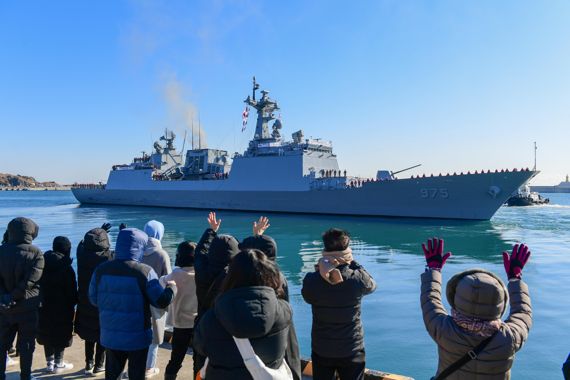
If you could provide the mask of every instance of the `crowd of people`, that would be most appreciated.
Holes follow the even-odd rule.
[[[264,232],[271,226],[265,216],[253,223],[253,234],[241,241],[230,235],[220,233],[222,222],[212,211],[207,218],[208,225],[198,242],[185,241],[178,244],[173,271],[169,255],[161,245],[165,225],[155,220],[148,221],[142,230],[121,225],[113,251],[108,234],[112,226],[107,223],[86,233],[76,250],[77,275],[72,265],[71,242],[64,236],[54,237],[52,249],[44,254],[31,242],[37,237],[39,228],[32,220],[20,217],[9,222],[0,250],[0,354],[7,358],[15,340],[19,355],[21,380],[30,380],[35,341],[44,346],[47,373],[63,373],[73,369],[73,364],[64,361],[64,350],[72,345],[74,331],[85,343],[85,375],[105,374],[105,378],[140,380],[158,375],[157,361],[158,347],[163,341],[167,324],[173,326],[171,357],[163,375],[166,380],[176,379],[190,347],[193,358],[193,379],[301,379],[302,375],[298,341],[292,318],[288,283],[277,262],[277,242]],[[522,280],[522,271],[530,256],[529,248],[521,243],[514,246],[512,252],[503,254],[508,286],[496,274],[475,268],[458,274],[448,280],[446,294],[452,308],[449,314],[442,304],[442,270],[451,253],[444,254],[444,241],[435,238],[422,245],[427,265],[421,277],[421,305],[426,329],[438,347],[439,361],[434,379],[509,379],[514,356],[526,340],[532,323],[532,312],[528,287]],[[374,278],[354,259],[349,232],[333,227],[322,234],[323,250],[314,270],[305,275],[302,285],[302,297],[312,307],[311,355],[314,380],[331,380],[335,374],[341,379],[363,379],[366,359],[361,312],[361,298],[377,290]],[[0,380],[5,380],[7,360],[0,360]],[[502,319],[510,304],[507,320]]]

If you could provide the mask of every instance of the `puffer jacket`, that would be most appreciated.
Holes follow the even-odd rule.
[[[446,379],[450,380],[501,380],[510,379],[510,370],[513,364],[515,354],[522,346],[526,340],[532,323],[532,311],[528,286],[521,280],[515,279],[509,281],[507,289],[497,276],[485,270],[472,270],[455,275],[448,283],[447,288],[448,301],[462,313],[473,316],[482,315],[489,319],[499,319],[506,309],[506,302],[510,299],[510,314],[497,333],[476,360],[472,360]],[[438,346],[439,361],[437,373],[439,373],[461,358],[466,353],[487,338],[464,331],[456,324],[451,316],[447,314],[442,302],[442,276],[439,271],[429,270],[421,275],[421,303],[424,322],[427,330]]]
[[[367,271],[355,261],[348,264],[344,264],[337,267],[341,274],[344,281],[335,285],[331,284],[323,279],[318,270],[307,274],[303,280],[302,295],[306,302],[311,305],[313,318],[312,327],[312,351],[319,356],[326,358],[350,358],[360,353],[364,348],[364,333],[361,321],[361,301],[363,296],[372,293],[376,288],[376,283]]]
[[[7,242],[0,246],[0,297],[9,298],[14,303],[10,308],[1,310],[0,313],[11,314],[37,310],[40,303],[40,287],[39,283],[44,267],[44,258],[40,249],[31,243],[38,236],[39,226],[29,218],[19,217],[9,222],[7,230]]]
[[[96,228],[87,232],[77,248],[78,292],[78,303],[75,322],[75,332],[84,340],[94,342],[99,341],[100,336],[99,313],[96,307],[90,303],[88,295],[90,281],[95,270],[101,264],[113,259],[114,253],[110,248],[109,238],[107,233],[104,229]]]
[[[63,253],[53,251],[49,251],[44,254],[45,260],[45,268],[40,282],[41,288],[42,304],[40,308],[37,341],[43,345],[49,345],[55,347],[70,347],[72,342],[73,323],[78,296],[75,272],[72,266],[72,259],[67,255]]]
[[[163,309],[170,304],[176,293],[176,288],[168,286],[164,288],[160,285],[157,275],[151,267],[140,262],[148,237],[145,233],[136,229],[126,228],[120,231],[117,239],[115,260],[103,264],[97,267],[90,283],[89,294],[90,301],[99,309],[99,317],[101,325],[101,344],[108,349],[124,351],[134,351],[143,349],[148,347],[152,340],[150,305]]]
[[[198,302],[198,316],[200,316],[211,306],[207,299],[213,299],[213,293],[210,288],[225,270],[231,260],[239,251],[238,243],[236,239],[229,235],[219,235],[211,229],[206,229],[197,245],[195,252],[195,271],[196,291]]]
[[[246,368],[232,336],[239,338],[248,338],[257,356],[268,366],[272,368],[278,368],[282,363],[285,354],[289,326],[291,325],[292,313],[290,305],[286,301],[277,298],[275,292],[272,288],[260,286],[233,289],[221,295],[216,301],[215,306],[204,314],[195,331],[194,346],[201,354],[209,358],[209,362],[206,373],[206,378],[210,380],[227,379],[243,379],[252,380],[251,376]]]
[[[269,235],[264,234],[262,235],[250,236],[241,241],[239,245],[240,250],[253,249],[261,250],[268,258],[274,262],[276,262],[278,249],[276,241]],[[298,340],[294,325],[295,324],[291,324],[289,331],[287,350],[285,355],[285,359],[292,372],[294,380],[298,380],[302,379],[302,368]],[[289,302],[289,291],[288,282],[284,274],[279,270],[284,295],[283,298]]]

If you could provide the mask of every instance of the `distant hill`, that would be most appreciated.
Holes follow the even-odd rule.
[[[0,173],[0,187],[4,187],[29,188],[44,188],[59,187],[60,185],[53,181],[43,182],[38,182],[35,178],[28,176],[16,175]]]

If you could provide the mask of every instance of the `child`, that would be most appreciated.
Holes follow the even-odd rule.
[[[192,342],[194,323],[197,313],[197,300],[194,267],[194,255],[197,243],[186,241],[178,245],[174,271],[168,275],[161,277],[160,282],[164,284],[169,281],[174,281],[178,287],[178,292],[172,304],[170,311],[174,328],[173,333],[171,358],[165,370],[165,380],[174,380],[177,376],[187,351]]]

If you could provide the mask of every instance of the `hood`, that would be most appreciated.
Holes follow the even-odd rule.
[[[275,261],[277,254],[277,245],[275,241],[272,237],[265,235],[261,235],[259,236],[251,236],[243,240],[239,245],[240,250],[253,249],[257,249],[263,251],[270,260]]]
[[[144,227],[144,232],[150,237],[155,239],[159,241],[163,239],[164,233],[164,226],[162,223],[155,220],[150,220],[152,221],[147,222]]]
[[[53,241],[52,247],[53,251],[55,251],[69,257],[70,256],[71,248],[71,244],[70,240],[66,237],[62,236],[57,236]]]
[[[231,260],[239,251],[239,244],[237,240],[232,236],[228,235],[217,235],[212,242],[209,249],[208,254],[208,259],[211,267],[216,271],[220,271],[228,265]]]
[[[278,313],[278,301],[274,290],[269,287],[260,286],[237,288],[228,291],[221,295],[215,303],[214,310],[216,317],[230,335],[240,338],[255,338],[267,335],[275,323]]]
[[[162,249],[161,243],[160,240],[154,239],[156,238],[149,237],[144,250],[144,256],[147,256],[152,254],[157,250]]]
[[[83,250],[90,252],[98,252],[105,251],[110,249],[110,243],[109,238],[107,233],[104,229],[100,228],[94,228],[86,233],[83,240]]]
[[[8,234],[8,243],[19,244],[24,243],[31,244],[33,240],[37,237],[39,231],[39,227],[33,220],[23,217],[19,217],[14,219],[9,222],[7,230]]]
[[[501,318],[507,308],[508,300],[508,292],[505,285],[499,277],[493,273],[483,269],[471,269],[455,275],[448,281],[446,291],[447,299],[450,305],[461,313],[468,316],[485,320],[492,320]]]
[[[117,239],[115,250],[115,257],[117,260],[130,261],[128,260],[140,261],[148,240],[148,235],[141,231],[135,228],[125,228],[119,232]]]
[[[50,250],[44,254],[44,259],[45,263],[43,273],[52,273],[60,271],[71,266],[72,260],[69,256],[64,254],[60,252],[52,251]]]

